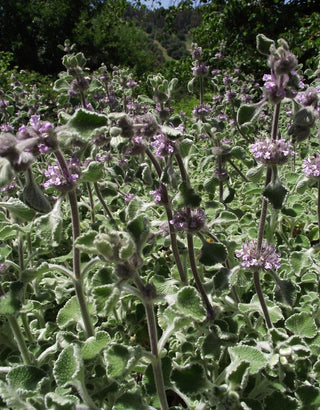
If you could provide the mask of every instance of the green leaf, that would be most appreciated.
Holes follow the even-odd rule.
[[[219,185],[219,182],[216,177],[210,177],[212,178],[208,178],[205,180],[203,185],[205,190],[209,193],[214,194],[217,186]]]
[[[198,363],[193,363],[183,367],[178,367],[174,369],[171,374],[171,381],[175,383],[178,389],[183,393],[188,395],[199,394],[204,391],[208,389],[208,383],[203,366]]]
[[[45,395],[45,404],[47,409],[51,409],[64,410],[76,408],[76,407],[79,403],[79,399],[76,395],[68,394],[69,390],[67,389],[63,389],[58,387],[55,392],[50,392]]]
[[[108,349],[106,353],[107,367],[107,373],[109,377],[115,378],[120,377],[124,374],[127,369],[128,362],[131,357],[131,353],[129,351],[126,347],[122,345],[117,344],[112,346]]]
[[[13,315],[17,313],[20,310],[21,306],[21,301],[15,297],[15,296],[12,292],[8,292],[8,293],[2,296],[0,296],[0,315]]]
[[[176,304],[178,308],[180,313],[192,318],[197,321],[202,321],[205,319],[206,315],[205,309],[202,306],[201,300],[199,294],[194,287],[186,286],[179,291],[177,295],[177,300]]]
[[[0,235],[1,241],[8,241],[8,240],[17,238],[18,234],[18,233],[21,229],[21,227],[17,224],[9,224],[11,225],[6,225],[1,227],[0,230]]]
[[[320,391],[317,387],[309,385],[302,385],[297,388],[297,394],[302,402],[305,408],[313,409],[314,408],[319,408],[320,406]]]
[[[98,251],[96,246],[94,243],[94,241],[97,235],[97,231],[91,231],[91,230],[87,232],[82,234],[76,239],[75,244],[78,249],[83,252],[90,254],[98,254]]]
[[[62,231],[63,219],[61,215],[61,206],[62,198],[59,198],[54,205],[53,209],[48,214],[38,217],[35,221],[35,225],[37,229],[37,233],[40,233],[41,239],[45,241],[54,247],[59,246],[62,238]]]
[[[120,296],[120,292],[118,287],[113,284],[108,284],[97,286],[93,289],[93,293],[94,303],[98,317],[105,317],[114,307],[118,301]]]
[[[315,337],[317,333],[317,329],[316,324],[314,320],[308,312],[301,311],[303,312],[292,314],[285,322],[285,326],[292,332],[297,335],[307,338],[311,338]]]
[[[273,391],[265,400],[264,405],[264,409],[267,410],[271,410],[275,409],[280,410],[297,410],[299,409],[297,400],[294,399],[289,396],[284,394],[277,391]]]
[[[196,193],[194,189],[190,187],[188,183],[184,182],[182,182],[179,187],[179,190],[183,198],[183,205],[187,207],[196,208],[200,205],[202,199],[200,195]]]
[[[250,302],[251,303],[244,304],[246,303],[239,303],[238,306],[239,310],[245,314],[259,312],[263,317],[263,312],[257,295],[255,294],[252,298]],[[271,301],[266,297],[265,299],[269,314],[272,322],[275,323],[278,321],[283,319],[283,315],[281,310],[276,304]]]
[[[82,357],[85,360],[91,359],[99,355],[99,354],[103,349],[107,348],[109,343],[111,339],[108,333],[104,331],[99,331],[95,334],[96,335],[89,338],[85,341],[81,347],[81,351]]]
[[[265,169],[264,165],[261,164],[253,168],[251,168],[247,171],[246,176],[249,181],[256,182],[260,181]]]
[[[76,296],[72,296],[60,310],[57,316],[57,324],[60,329],[64,329],[79,322],[84,328],[81,313],[78,301]],[[94,308],[92,304],[88,304],[90,314],[94,315]]]
[[[179,151],[182,158],[183,158],[187,157],[191,149],[194,144],[194,143],[191,139],[187,139],[182,140],[179,145]]]
[[[263,34],[258,34],[256,37],[256,47],[258,51],[259,52],[264,55],[269,56],[270,54],[270,47],[275,45],[275,42],[271,39],[270,39]]]
[[[153,395],[156,394],[156,387],[154,379],[154,375],[152,365],[153,364],[149,364],[145,371],[144,375],[143,382],[147,391],[149,395]],[[172,363],[171,359],[167,356],[165,356],[165,357],[161,359],[161,364],[163,376],[164,384],[165,388],[170,386],[170,376],[172,369]]]
[[[147,219],[143,215],[139,215],[134,219],[129,222],[127,226],[127,229],[134,241],[138,250],[141,250],[142,247],[146,241],[149,235],[149,224]]]
[[[268,365],[268,360],[266,356],[258,349],[251,346],[243,345],[230,347],[228,349],[231,361],[231,365],[234,367],[237,363],[240,363],[244,361],[250,363],[249,372],[251,374],[255,374]]]
[[[72,129],[69,131],[73,132],[75,131],[83,140],[88,141],[91,137],[92,133],[97,130],[96,129],[104,127],[108,124],[108,120],[107,116],[93,112],[80,108],[75,113],[68,122],[67,127],[68,128]]]
[[[219,215],[214,221],[215,226],[216,225],[219,224],[219,225],[223,224],[227,224],[234,223],[238,222],[238,218],[236,214],[232,212],[228,211],[222,211]]]
[[[38,212],[43,213],[47,213],[51,211],[52,207],[49,201],[42,191],[37,183],[31,177],[23,190],[23,199],[26,204],[32,209]]]
[[[151,408],[145,404],[141,396],[138,392],[127,392],[123,394],[116,400],[116,401],[112,408],[114,410],[147,410]]]
[[[281,181],[277,180],[275,181],[271,181],[265,188],[262,194],[266,199],[270,202],[274,209],[281,209],[283,205],[289,191],[283,184]]]
[[[93,161],[89,163],[89,165],[82,171],[81,176],[81,181],[86,182],[96,182],[100,181],[103,177],[104,173],[104,164],[101,162]]]
[[[28,222],[32,221],[34,218],[35,214],[34,210],[30,209],[28,206],[18,199],[12,198],[11,198],[6,202],[0,202],[0,207],[2,207],[8,210],[11,214],[17,218],[21,219]]]
[[[285,279],[281,280],[278,280],[275,292],[275,295],[276,299],[281,301],[289,306],[293,307],[297,297],[297,290],[293,282],[289,279]]]
[[[204,241],[202,246],[200,255],[199,260],[199,262],[206,266],[212,266],[218,263],[221,263],[225,261],[227,257],[227,251],[226,247],[222,244],[218,243],[210,243],[206,241]]]
[[[80,353],[78,346],[70,345],[65,348],[60,354],[54,365],[53,372],[54,377],[58,386],[65,387],[68,385],[78,385],[77,381],[78,382],[82,380],[82,375],[83,365]]]
[[[11,387],[21,394],[35,393],[35,391],[39,391],[43,383],[44,379],[47,375],[43,370],[37,367],[33,366],[27,366],[23,365],[19,366],[13,368],[7,375],[7,380],[10,386]]]
[[[259,114],[263,106],[263,105],[260,101],[259,103],[253,104],[245,104],[241,105],[237,113],[237,121],[240,126],[245,126],[249,124],[255,120]]]

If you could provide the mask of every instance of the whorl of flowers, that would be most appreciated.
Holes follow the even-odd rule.
[[[194,108],[192,112],[195,117],[201,119],[203,119],[208,116],[212,113],[212,108],[207,105],[202,105],[204,104],[200,105],[195,107]]]
[[[263,244],[260,251],[257,250],[257,243],[254,241],[248,241],[243,244],[241,249],[235,251],[236,257],[241,259],[241,265],[246,268],[249,268],[253,270],[259,269],[268,270],[278,269],[280,266],[280,255],[275,250],[274,246],[271,244],[269,245],[266,240]]]
[[[55,165],[51,165],[44,171],[44,175],[49,179],[44,183],[44,187],[47,188],[53,185],[57,189],[62,192],[67,192],[73,189],[75,182],[79,177],[80,170],[78,166],[78,161],[74,160],[70,160],[68,164],[69,168],[68,170],[62,170],[59,166]]]
[[[155,153],[158,158],[163,158],[168,155],[169,155],[174,152],[175,148],[175,142],[168,139],[162,134],[157,135],[153,137],[153,142],[151,142],[151,146],[155,148]]]
[[[291,148],[291,144],[282,138],[277,140],[268,138],[258,141],[250,146],[249,150],[260,163],[268,165],[276,164],[280,165],[288,161],[289,157],[294,155],[294,152]]]
[[[170,220],[170,224],[174,226],[175,229],[180,230],[184,230],[197,231],[201,230],[204,226],[206,217],[204,211],[200,208],[193,210],[180,210],[176,211],[174,215],[172,220]]]
[[[320,155],[315,153],[313,157],[308,156],[303,162],[302,168],[306,175],[310,178],[320,179]]]

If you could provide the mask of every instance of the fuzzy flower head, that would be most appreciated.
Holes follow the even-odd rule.
[[[260,252],[259,253],[257,249],[257,245],[255,241],[248,241],[243,244],[241,249],[235,251],[236,257],[241,260],[241,266],[254,270],[260,269],[263,270],[269,270],[278,269],[280,266],[280,254],[276,253],[274,246],[271,244],[269,245],[266,240],[262,245]]]
[[[168,204],[168,196],[166,188],[164,184],[160,183],[159,188],[155,190],[153,190],[149,192],[153,197],[154,202],[159,205]]]
[[[307,159],[303,161],[303,165],[302,166],[303,170],[308,177],[311,178],[316,179],[320,179],[320,155],[315,153],[313,157],[308,156]]]
[[[294,152],[291,148],[290,142],[286,142],[283,138],[277,140],[273,140],[268,138],[255,142],[249,149],[253,154],[257,161],[263,164],[270,165],[278,164],[279,165],[284,163],[288,161],[289,157],[294,155]]]
[[[75,182],[79,177],[80,170],[79,170],[77,161],[70,160],[68,166],[69,164],[69,170],[62,170],[59,166],[55,165],[51,165],[44,171],[44,175],[49,179],[44,183],[44,187],[47,188],[53,185],[57,189],[62,192],[67,192],[73,190],[75,185]]]
[[[195,117],[199,119],[203,120],[207,117],[212,113],[212,109],[209,106],[205,105],[201,105],[194,107],[194,108],[192,112]]]
[[[204,227],[205,223],[205,212],[200,208],[195,209],[189,212],[186,210],[178,210],[174,215],[172,220],[170,220],[170,223],[175,229],[180,230],[199,231]]]
[[[169,155],[174,152],[175,148],[175,142],[168,139],[162,134],[157,135],[153,137],[153,142],[151,142],[151,146],[155,148],[155,153],[158,158],[164,158],[164,157]]]

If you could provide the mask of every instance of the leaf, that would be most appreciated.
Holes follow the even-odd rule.
[[[0,202],[0,207],[4,207],[6,209],[11,212],[11,214],[17,218],[21,219],[28,222],[32,221],[35,215],[35,214],[34,210],[30,209],[28,206],[18,199],[12,198],[11,198],[6,202]]]
[[[190,187],[188,183],[184,182],[182,182],[179,187],[179,190],[183,198],[183,205],[187,207],[196,208],[200,205],[202,199],[200,195],[196,193],[194,189]]]
[[[34,366],[30,366],[22,365],[13,368],[7,375],[7,380],[10,386],[11,387],[21,394],[25,394],[32,393],[32,395],[37,391],[39,391],[43,383],[43,379],[47,377],[47,374],[41,369]]]
[[[307,338],[311,338],[315,337],[317,333],[317,329],[316,324],[314,320],[309,313],[302,311],[302,312],[294,314],[288,318],[285,322],[285,326],[292,332],[297,335]]]
[[[246,303],[239,303],[238,306],[239,310],[245,314],[250,313],[259,312],[263,316],[263,312],[257,295],[255,294],[252,298],[250,302],[251,303],[244,304]],[[283,315],[281,309],[275,304],[266,297],[265,299],[270,317],[271,320],[274,324],[278,321],[283,319]]]
[[[146,217],[142,215],[139,215],[134,219],[129,222],[127,226],[127,229],[134,241],[138,250],[141,250],[149,235],[149,225],[148,221]]]
[[[54,365],[53,372],[54,377],[58,386],[65,387],[69,385],[78,385],[77,381],[78,382],[82,380],[82,375],[83,365],[81,357],[79,348],[74,345],[70,345],[65,348],[60,354]]]
[[[125,372],[131,355],[128,349],[124,345],[115,344],[108,349],[105,356],[107,361],[107,373],[109,377],[117,378],[122,376]]]
[[[113,284],[109,284],[97,286],[93,289],[93,293],[94,303],[98,317],[105,317],[113,308],[118,301],[120,296],[120,292],[118,287]]]
[[[289,191],[283,184],[281,181],[277,180],[275,181],[271,181],[265,188],[262,194],[266,199],[270,202],[274,209],[281,209],[283,205]]]
[[[81,351],[82,357],[85,360],[91,359],[95,357],[104,349],[108,347],[108,343],[109,343],[111,339],[108,333],[104,331],[99,331],[95,334],[96,335],[89,338],[85,341],[81,347]]]
[[[264,402],[264,409],[267,410],[271,410],[275,409],[280,410],[298,410],[298,404],[297,400],[292,398],[289,396],[279,392],[280,391],[274,391],[268,396],[267,397]]]
[[[183,367],[178,367],[174,369],[171,374],[171,381],[175,383],[178,389],[183,393],[189,395],[195,394],[199,394],[208,388],[208,383],[203,366],[199,363],[193,363]]]
[[[35,221],[35,225],[37,229],[37,232],[43,241],[50,243],[50,245],[54,247],[59,246],[60,242],[62,238],[62,231],[63,219],[61,215],[61,207],[62,197],[57,200],[52,209],[48,214],[38,217]]]
[[[271,39],[270,39],[263,34],[258,34],[256,37],[256,47],[258,51],[259,52],[264,55],[269,56],[270,54],[270,47],[275,45],[275,42]]]
[[[147,391],[149,395],[153,395],[157,393],[156,388],[153,371],[152,364],[149,364],[145,371],[144,375],[143,382]],[[170,358],[171,357],[166,356],[165,357],[161,359],[161,364],[163,376],[164,386],[166,387],[170,387],[170,376],[172,369],[172,362]]]
[[[45,395],[45,404],[47,409],[68,409],[72,409],[79,404],[79,398],[74,395],[70,394],[68,394],[69,390],[67,389],[63,389],[58,387],[55,392],[50,392]]]
[[[227,250],[225,246],[223,244],[219,243],[210,243],[206,241],[204,241],[202,246],[200,255],[199,260],[199,262],[206,266],[212,266],[218,263],[221,263],[225,261],[227,257]]]
[[[151,408],[145,404],[141,396],[138,392],[127,392],[118,397],[115,403],[112,408],[114,410],[147,410]]]
[[[43,213],[48,213],[52,210],[52,206],[47,198],[43,193],[38,184],[31,178],[30,178],[23,190],[23,199],[26,204],[32,209],[38,212]]]
[[[254,104],[245,104],[241,105],[237,113],[237,121],[240,126],[246,126],[255,120],[259,114],[264,104],[263,105],[261,102]]]
[[[98,232],[89,230],[88,232],[82,234],[76,239],[75,244],[75,245],[79,250],[88,254],[98,254],[98,251],[96,246],[94,243],[94,241],[97,235],[97,233]]]
[[[15,296],[12,292],[8,292],[8,293],[2,296],[0,296],[0,315],[5,315],[5,316],[9,315],[13,315],[17,313],[20,309],[21,305],[21,301],[15,297]]]
[[[281,301],[288,305],[293,307],[297,297],[297,290],[293,282],[289,279],[284,279],[282,280],[278,279],[276,287],[275,294],[276,299]]]
[[[262,164],[252,168],[251,168],[247,171],[246,176],[248,180],[254,182],[258,182],[261,178],[264,172],[265,166]]]
[[[222,211],[219,215],[214,221],[213,223],[216,224],[228,224],[238,222],[238,218],[236,214],[232,212],[228,211]]]
[[[83,328],[83,323],[81,313],[78,301],[76,296],[72,296],[66,303],[59,311],[57,317],[57,324],[60,329],[64,329],[72,325],[80,322]],[[89,310],[90,314],[94,315],[94,309],[92,304],[89,304]]]
[[[183,158],[187,157],[191,149],[194,144],[194,143],[191,139],[187,139],[182,140],[179,145],[179,151],[182,158]]]
[[[206,315],[205,309],[202,306],[201,300],[199,295],[195,288],[190,286],[186,286],[179,291],[177,295],[177,300],[176,304],[178,308],[180,313],[192,318],[197,321],[202,321],[205,319]]]
[[[104,173],[104,165],[102,162],[94,161],[93,161],[89,163],[89,165],[82,171],[81,176],[81,181],[86,182],[96,182],[100,181],[103,177]]]
[[[244,361],[250,363],[249,372],[251,374],[255,374],[268,365],[268,360],[266,356],[258,349],[251,346],[243,345],[230,347],[229,346],[228,350],[230,357],[232,366],[235,366],[236,363],[240,363]]]
[[[68,131],[68,127],[71,132],[76,132],[83,140],[87,141],[91,138],[91,134],[98,128],[104,127],[108,124],[108,120],[107,116],[93,112],[80,108],[75,113],[68,122],[66,126]]]

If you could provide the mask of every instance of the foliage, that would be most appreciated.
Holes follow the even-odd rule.
[[[0,407],[18,409],[135,409],[204,408],[221,409],[318,408],[320,400],[319,369],[319,229],[320,161],[318,132],[319,122],[319,68],[308,78],[303,78],[297,59],[284,39],[273,40],[260,33],[255,43],[268,69],[261,86],[227,57],[226,68],[207,66],[205,50],[193,43],[185,87],[195,105],[186,115],[175,112],[173,99],[179,80],[157,73],[146,77],[147,85],[140,84],[130,69],[102,65],[94,71],[88,69],[86,56],[69,42],[65,42],[64,68],[53,85],[55,106],[43,105],[45,100],[39,95],[40,106],[35,106],[31,97],[14,83],[1,94],[0,175],[1,190],[0,213]],[[10,56],[1,65],[9,64]]]

